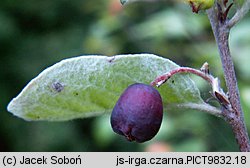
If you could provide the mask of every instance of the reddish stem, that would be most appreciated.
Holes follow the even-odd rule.
[[[213,82],[213,78],[214,80],[213,76],[209,75],[210,74],[205,74],[205,73],[199,70],[187,67],[179,67],[175,69],[174,69],[167,73],[158,77],[152,82],[151,83],[152,86],[157,86],[157,87],[161,85],[166,82],[169,78],[175,74],[180,73],[191,73],[199,76],[210,83],[212,86]]]

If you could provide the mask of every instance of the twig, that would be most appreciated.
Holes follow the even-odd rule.
[[[237,81],[235,73],[233,61],[231,55],[229,48],[228,39],[229,37],[230,25],[232,26],[240,20],[245,14],[240,15],[239,10],[234,20],[232,19],[230,24],[227,23],[218,19],[221,14],[217,8],[213,7],[207,11],[208,17],[210,21],[212,28],[218,47],[223,68],[224,72],[225,79],[228,90],[229,98],[230,103],[232,107],[232,111],[225,108],[222,109],[223,114],[226,121],[230,124],[235,135],[236,140],[239,145],[240,151],[250,151],[249,139],[246,127],[244,122],[244,118],[243,113],[240,102],[239,90],[238,88]],[[242,7],[245,11],[248,7]],[[248,6],[249,0],[246,1]]]

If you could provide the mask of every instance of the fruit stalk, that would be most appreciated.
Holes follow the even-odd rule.
[[[220,86],[220,82],[218,78],[213,77],[209,72],[208,66],[209,67],[208,63],[204,63],[200,70],[188,67],[180,67],[176,68],[165,74],[158,77],[152,82],[151,81],[151,86],[155,86],[159,87],[163,84],[170,78],[174,75],[180,73],[191,73],[200,77],[207,81],[211,86],[212,88],[212,94],[215,99],[226,109],[230,111],[233,111],[227,95],[225,94],[223,90]],[[222,115],[221,111],[219,112],[209,111],[209,113],[215,115],[219,117],[222,117]]]

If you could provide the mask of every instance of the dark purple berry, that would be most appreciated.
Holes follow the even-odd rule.
[[[116,104],[112,112],[111,117],[111,125],[114,131],[115,132],[126,137],[130,141],[144,142],[150,140],[156,135],[159,130],[162,121],[163,113],[163,108],[162,99],[159,93],[156,89],[151,86],[145,84],[137,83],[136,84],[130,85],[122,94]]]

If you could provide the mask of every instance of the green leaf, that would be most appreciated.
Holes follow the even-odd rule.
[[[120,1],[123,6],[126,2],[127,3],[128,0],[120,0]]]
[[[46,69],[35,78],[29,82],[19,95],[10,102],[7,109],[15,115],[27,120],[43,120],[58,121],[95,116],[105,113],[110,113],[121,93],[126,89],[128,85],[139,82],[148,84],[158,76],[163,74],[179,66],[167,59],[150,54],[137,54],[135,55],[120,55],[111,57],[103,56],[83,56],[66,59]],[[200,104],[205,105],[200,96],[199,91],[190,78],[184,74],[178,74],[173,77],[165,84],[159,88],[159,90],[163,98],[164,105],[169,105],[178,107],[182,105],[184,108],[186,103]]]

